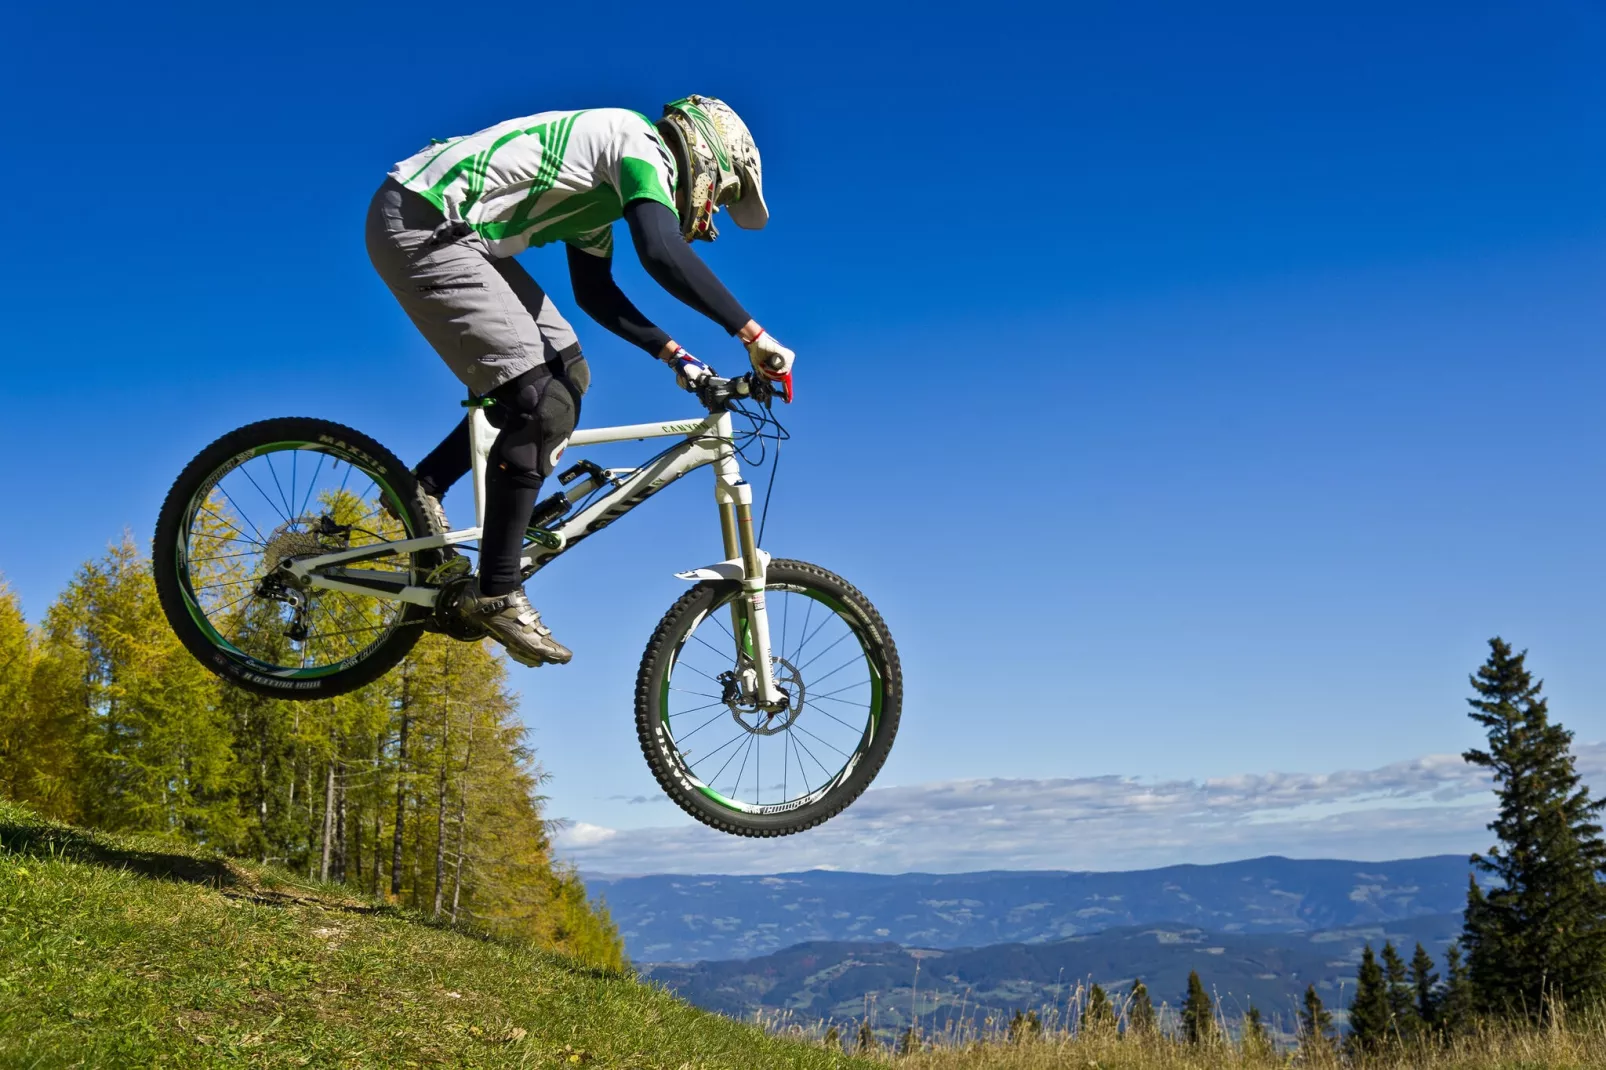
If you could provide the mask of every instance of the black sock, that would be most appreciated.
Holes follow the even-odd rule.
[[[492,466],[487,472],[486,514],[480,544],[480,571],[479,588],[482,594],[492,596],[509,593],[521,586],[520,560],[525,532],[541,488],[517,485],[500,467]]]
[[[421,461],[414,471],[419,486],[429,495],[438,499],[459,479],[470,470],[469,417],[465,418]]]

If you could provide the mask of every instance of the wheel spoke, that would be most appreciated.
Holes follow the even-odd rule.
[[[800,673],[836,646],[846,639],[854,635],[853,631],[849,630],[802,665],[797,667],[797,671]]]
[[[800,724],[794,723],[793,727],[799,731],[839,754],[845,759],[852,758],[851,754],[841,750],[829,742],[811,732]]]
[[[407,605],[375,594],[311,589],[302,592],[310,599],[298,617],[285,605],[265,596],[259,598],[253,574],[262,568],[247,559],[274,552],[304,553],[315,542],[316,526],[295,523],[315,508],[351,530],[343,546],[385,548],[384,532],[367,530],[383,509],[384,495],[377,480],[360,466],[308,442],[287,444],[248,456],[222,473],[192,501],[190,527],[181,545],[201,552],[189,561],[189,594],[220,637],[257,661],[292,675],[325,669],[364,655],[385,643],[409,611]],[[273,513],[285,522],[282,533],[297,540],[286,545],[278,534],[270,540],[240,503],[253,492]],[[416,575],[411,553],[387,552],[349,566],[404,577]],[[318,454],[306,484],[300,480],[300,453],[307,448]],[[286,640],[292,622],[307,628],[304,640]],[[284,452],[289,452],[289,473],[280,472]],[[335,548],[325,539],[323,553]]]
[[[723,711],[714,715],[695,729],[681,736],[676,737],[676,743],[682,743],[709,725],[725,716],[725,712]]]

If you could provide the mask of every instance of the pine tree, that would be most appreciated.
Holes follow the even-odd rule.
[[[1156,1013],[1146,985],[1140,980],[1135,981],[1128,1000],[1126,1016],[1126,1031],[1138,1035],[1152,1034],[1156,1027]]]
[[[1432,957],[1418,941],[1410,965],[1410,974],[1417,1020],[1424,1030],[1436,1028],[1439,1020],[1439,1000],[1438,983],[1439,979]]]
[[[868,1054],[874,1052],[877,1046],[877,1042],[873,1031],[867,1019],[860,1021],[857,1033],[855,1051],[860,1054]]]
[[[1213,1009],[1212,1002],[1196,971],[1190,971],[1187,990],[1181,1015],[1184,1037],[1191,1044],[1201,1044],[1210,1039],[1214,1030]]]
[[[1016,1010],[1008,1026],[1008,1035],[1011,1042],[1020,1043],[1037,1039],[1041,1033],[1041,1020],[1036,1010]]]
[[[1446,953],[1446,971],[1444,984],[1437,1003],[1437,1022],[1441,1033],[1447,1036],[1461,1035],[1468,1031],[1472,1024],[1475,1012],[1475,1002],[1470,977],[1458,943],[1452,943]]]
[[[1384,1044],[1390,1034],[1391,1016],[1388,985],[1384,972],[1369,943],[1363,949],[1362,960],[1358,969],[1356,992],[1349,1011],[1349,1046],[1356,1051],[1374,1051]]]
[[[1413,1036],[1418,1030],[1418,1021],[1415,1008],[1415,992],[1410,983],[1407,965],[1391,941],[1385,941],[1382,956],[1382,961],[1386,986],[1386,997],[1389,1010],[1389,1030],[1397,1038]]]
[[[1308,984],[1304,997],[1299,1019],[1301,1047],[1313,1052],[1327,1049],[1331,1045],[1332,1033],[1332,1014],[1326,1010],[1314,984]]]
[[[1473,864],[1498,879],[1486,896],[1474,887],[1469,893],[1463,937],[1475,999],[1485,1009],[1537,1018],[1551,999],[1585,1007],[1606,996],[1606,900],[1596,875],[1606,868],[1606,849],[1599,817],[1606,800],[1592,800],[1576,771],[1570,749],[1573,734],[1550,721],[1541,686],[1525,668],[1525,657],[1498,637],[1490,640],[1491,655],[1471,680],[1475,693],[1469,716],[1488,732],[1489,748],[1465,751],[1465,760],[1492,772],[1499,814],[1489,826],[1500,842],[1485,855],[1473,855]]]
[[[1271,1039],[1259,1008],[1251,1005],[1246,1013],[1241,1030],[1241,1044],[1248,1054],[1260,1054],[1269,1053],[1272,1049]]]
[[[1078,1027],[1079,1032],[1085,1034],[1100,1034],[1114,1032],[1115,1016],[1113,1007],[1107,994],[1101,986],[1095,983],[1090,988],[1086,1004],[1082,1012]]]

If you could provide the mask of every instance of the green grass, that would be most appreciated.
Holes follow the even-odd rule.
[[[843,1055],[766,1036],[761,1031],[690,1007],[628,975],[596,971],[556,955],[430,924],[418,916],[355,897],[336,887],[302,881],[157,839],[107,836],[45,822],[26,810],[0,802],[0,1066],[529,1067],[815,1068],[869,1066]]]

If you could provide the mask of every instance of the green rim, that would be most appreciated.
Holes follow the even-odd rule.
[[[697,620],[677,645],[674,659],[665,671],[660,693],[659,711],[661,734],[669,743],[675,765],[682,778],[700,794],[722,808],[745,814],[764,814],[789,812],[820,800],[845,781],[868,751],[880,726],[884,700],[884,678],[872,653],[872,645],[854,613],[840,600],[824,592],[799,584],[787,584],[788,593],[799,593],[830,608],[848,627],[858,642],[870,675],[871,694],[868,721],[857,748],[841,768],[820,786],[796,800],[787,800],[779,804],[749,804],[728,798],[693,774],[682,757],[669,724],[669,699],[674,670],[682,648],[696,626],[739,596],[740,592],[718,602]]]
[[[191,618],[213,646],[261,674],[287,680],[318,679],[344,670],[362,659],[373,646],[384,641],[400,622],[398,617],[382,635],[361,652],[334,664],[309,668],[293,669],[267,663],[240,649],[218,632],[192,595],[187,551],[191,525],[205,498],[228,474],[255,457],[288,450],[306,450],[327,454],[345,462],[371,479],[387,499],[397,506],[405,531],[412,538],[411,522],[402,499],[383,477],[359,463],[356,455],[327,443],[304,440],[286,440],[252,447],[237,454],[213,471],[187,505],[182,528],[175,542],[174,551],[178,585],[185,607]]]

